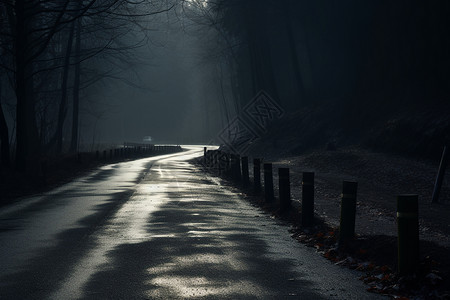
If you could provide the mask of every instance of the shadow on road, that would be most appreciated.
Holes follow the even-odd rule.
[[[188,202],[184,193],[169,192],[169,201],[149,218],[147,231],[152,235],[150,241],[134,244],[123,244],[109,253],[109,263],[91,279],[85,288],[85,299],[96,298],[204,298],[217,298],[240,299],[279,295],[297,297],[300,293],[306,299],[320,299],[307,280],[298,278],[298,274],[291,271],[292,264],[287,260],[274,260],[268,257],[268,248],[264,241],[258,238],[258,233],[248,220],[239,217],[240,211],[232,209],[235,202],[222,199],[218,203],[213,195],[206,195],[201,199],[192,199]]]

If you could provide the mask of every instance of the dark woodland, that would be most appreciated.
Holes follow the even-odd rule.
[[[369,210],[376,206],[381,219],[396,210],[392,193],[414,193],[419,195],[421,235],[436,230],[430,239],[442,237],[448,243],[450,228],[447,217],[450,192],[448,168],[450,136],[450,1],[446,0],[340,0],[0,0],[0,208],[20,202],[23,197],[39,195],[113,163],[136,161],[150,153],[155,156],[193,150],[182,146],[219,147],[209,157],[205,148],[203,165],[199,163],[194,168],[209,169],[208,176],[223,175],[222,165],[210,167],[204,162],[225,151],[229,165],[235,154],[245,158],[249,178],[248,164],[271,162],[276,167],[291,167],[293,198],[301,199],[293,184],[303,185],[302,171],[315,170],[317,182],[330,184],[310,191],[318,196],[318,209],[331,210],[328,216],[324,212],[319,234],[292,230],[293,237],[328,254],[333,250],[335,228],[326,222],[340,212],[339,204],[334,207],[327,200],[336,194],[332,189],[341,184],[340,174],[358,180]],[[363,220],[369,243],[373,249],[388,248],[396,243],[392,236],[382,235]],[[223,186],[260,204],[262,195],[249,192],[250,178],[245,188],[230,181]],[[448,247],[434,245],[432,240],[423,244],[427,254],[444,257],[450,253]],[[433,299],[449,299],[444,288],[436,292],[434,284],[430,290],[416,292],[422,296],[434,294]],[[439,280],[448,283],[450,264],[443,259]],[[377,262],[395,265],[392,261],[385,262],[385,249],[373,257]],[[283,214],[268,204],[261,209],[278,216]],[[403,292],[390,291],[400,297],[415,289],[409,286]],[[390,288],[402,283],[396,276]],[[144,181],[148,173],[139,173]],[[298,222],[291,215],[288,222]],[[185,212],[177,206],[177,213]]]
[[[358,1],[241,1],[209,1],[207,7],[200,2],[182,2],[149,1],[138,4],[118,1],[1,1],[1,70],[1,115],[2,167],[11,167],[21,172],[35,172],[42,157],[78,152],[80,105],[89,86],[108,80],[120,80],[120,68],[130,68],[135,50],[151,38],[146,30],[158,29],[156,23],[146,24],[152,15],[177,12],[186,24],[185,30],[205,46],[198,55],[203,64],[213,65],[222,93],[207,100],[219,103],[219,110],[203,112],[209,123],[218,118],[232,118],[259,90],[264,90],[290,113],[291,123],[302,123],[302,133],[286,131],[291,135],[300,134],[298,143],[317,146],[321,143],[337,139],[340,143],[361,142],[373,148],[429,157],[437,157],[448,136],[449,58],[449,4],[445,1],[422,2]],[[211,131],[194,135],[192,142],[214,138]],[[151,109],[151,93],[146,104]]]

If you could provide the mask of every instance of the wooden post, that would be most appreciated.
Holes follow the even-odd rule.
[[[261,160],[258,158],[254,158],[253,161],[253,176],[254,192],[257,194],[259,194],[261,190],[261,172],[260,168]]]
[[[419,235],[418,212],[418,195],[399,195],[397,198],[397,213],[398,235],[398,271],[400,275],[404,275],[412,273],[417,270],[419,262]]]
[[[234,154],[229,153],[229,167],[230,167],[228,176],[229,176],[233,179],[235,178],[236,168],[236,164]]]
[[[207,166],[207,147],[204,147],[204,150],[203,163],[204,166]]]
[[[206,155],[206,166],[209,168],[211,168],[212,161],[211,156],[211,152],[212,154],[211,150],[207,150]]]
[[[280,168],[278,169],[279,181],[279,189],[280,207],[280,211],[282,212],[286,212],[290,210],[291,206],[290,184],[289,168]]]
[[[343,190],[341,200],[341,215],[340,220],[339,239],[339,243],[343,243],[354,238],[355,232],[355,226],[356,206],[357,186],[357,182],[343,181]]]
[[[220,157],[219,156],[219,150],[215,150],[214,153],[214,166],[215,168],[219,168],[220,160],[219,162]]]
[[[302,226],[306,227],[313,225],[314,221],[314,178],[315,172],[303,172],[302,185]]]
[[[231,172],[231,158],[229,153],[225,152],[225,170],[224,174],[227,176],[229,176]]]
[[[268,202],[273,202],[274,198],[273,179],[272,167],[272,163],[264,163],[264,183],[265,197],[265,201]]]
[[[235,163],[235,168],[234,179],[239,182],[242,178],[241,169],[241,159],[240,155],[236,155],[238,154],[234,155]]]
[[[447,164],[448,160],[448,152],[447,146],[445,146],[442,155],[439,168],[438,174],[436,179],[432,197],[432,203],[437,203],[439,199],[439,196],[442,184],[444,177]]]
[[[230,177],[234,180],[238,179],[237,178],[237,160],[236,155],[232,154],[230,154]]]
[[[248,157],[242,157],[241,161],[242,165],[242,174],[243,180],[242,178],[243,186],[246,187],[249,185],[249,178],[248,161]]]
[[[214,153],[214,168],[218,168],[217,169],[219,168],[220,160],[220,151],[218,150],[216,150],[212,153]]]
[[[219,150],[217,150],[217,163],[218,175],[221,176],[222,174],[222,161],[221,163],[222,157],[222,152]]]
[[[224,175],[226,172],[227,157],[226,153],[225,153],[221,151],[219,154],[219,175]]]
[[[209,150],[208,152],[210,153],[209,158],[209,162],[210,168],[212,168],[213,170],[214,166],[214,154],[215,150]]]

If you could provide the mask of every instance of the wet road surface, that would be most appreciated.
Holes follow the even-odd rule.
[[[205,175],[188,161],[203,154],[203,147],[188,147],[185,152],[108,165],[42,196],[32,197],[0,209],[0,299],[286,299],[382,299],[365,291],[367,287],[356,278],[361,274],[332,265],[309,248],[291,239],[287,228],[247,203],[239,195],[229,191],[215,178]]]

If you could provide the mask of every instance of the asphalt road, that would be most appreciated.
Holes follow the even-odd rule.
[[[29,198],[0,209],[0,299],[286,299],[378,299],[382,297],[365,291],[367,287],[357,279],[360,274],[334,265],[291,238],[287,228],[249,204],[238,195],[220,185],[220,181],[205,174],[187,161],[203,154],[203,147],[189,147],[185,152],[104,166],[90,174],[43,195]]]

